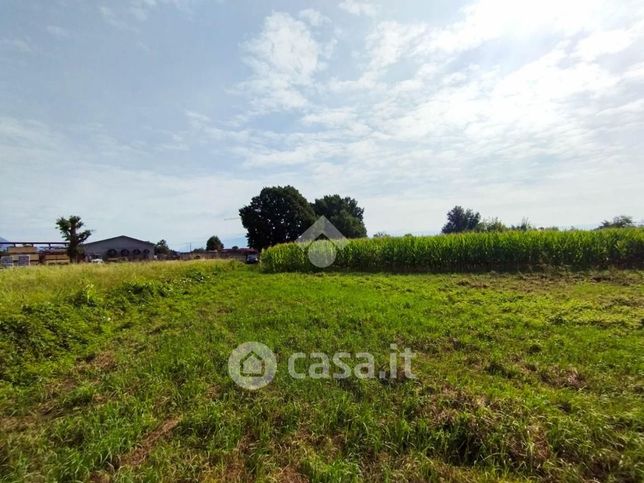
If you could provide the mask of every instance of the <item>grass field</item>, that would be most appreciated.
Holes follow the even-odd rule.
[[[339,273],[267,274],[255,268],[224,262],[164,263],[55,267],[0,271],[0,480],[132,480],[399,481],[588,480],[641,482],[644,476],[644,365],[644,272],[630,270],[570,273],[450,275],[423,274],[407,275]],[[379,367],[385,367],[392,342],[418,353],[411,366],[418,379],[293,380],[286,373],[286,358],[293,352],[371,351]],[[278,369],[274,382],[254,393],[237,387],[227,375],[227,358],[234,347],[245,341],[262,341],[277,353]]]

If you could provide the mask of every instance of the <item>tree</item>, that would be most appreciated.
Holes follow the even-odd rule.
[[[170,254],[171,251],[166,241],[166,240],[163,239],[156,243],[154,249],[154,253],[157,255],[166,255]]]
[[[465,210],[460,206],[456,206],[447,213],[448,222],[443,227],[442,232],[446,234],[453,233],[457,233],[475,230],[477,227],[481,218],[478,212],[474,212],[470,209]]]
[[[347,238],[362,238],[367,236],[367,232],[363,220],[364,209],[359,207],[355,199],[348,197],[343,198],[337,195],[327,195],[320,199],[316,199],[311,205],[317,217],[324,216]]]
[[[223,243],[221,241],[218,236],[214,235],[207,240],[206,246],[206,250],[209,251],[215,251],[213,250],[221,251],[224,247]]]
[[[291,186],[264,187],[259,195],[252,198],[251,203],[239,210],[242,224],[247,230],[248,246],[259,250],[280,243],[296,240],[315,220],[315,214],[311,206],[298,190]]]
[[[519,225],[513,225],[509,228],[512,230],[519,231],[525,231],[523,232],[536,230],[536,229],[531,223],[528,218],[524,217]]]
[[[598,228],[598,229],[617,228],[627,228],[636,227],[633,221],[633,217],[622,215],[614,217],[612,221],[604,220]]]
[[[79,216],[72,215],[67,218],[61,217],[57,219],[56,224],[63,237],[68,243],[67,253],[72,262],[78,262],[80,254],[80,245],[90,237],[92,232],[91,230],[80,230],[83,228],[84,224]]]
[[[491,219],[486,219],[479,222],[476,228],[476,231],[485,232],[502,232],[508,230],[508,227],[504,224],[497,218],[489,218]]]

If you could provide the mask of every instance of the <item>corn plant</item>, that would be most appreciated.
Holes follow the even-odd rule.
[[[470,233],[421,237],[362,239],[351,240],[344,248],[337,248],[336,259],[330,269],[356,271],[423,272],[460,272],[538,270],[548,267],[565,267],[573,269],[583,269],[617,267],[622,268],[644,268],[644,228],[610,229],[594,231],[514,231],[491,233]],[[305,247],[294,243],[277,245],[262,252],[262,268],[269,272],[296,271],[312,271],[319,270],[308,259]]]

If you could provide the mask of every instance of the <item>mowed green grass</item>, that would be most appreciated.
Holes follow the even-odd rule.
[[[0,480],[113,480],[416,481],[574,480],[641,481],[644,475],[644,442],[643,437],[644,271],[566,273],[452,275],[328,274],[265,274],[256,268],[227,263],[196,262],[38,268],[0,271]],[[292,352],[372,352],[379,367],[386,367],[392,342],[418,353],[411,366],[418,379],[380,380],[292,380],[286,373],[287,358]],[[227,376],[227,360],[232,348],[245,341],[261,341],[277,352],[278,372],[272,384],[254,393],[240,389]]]

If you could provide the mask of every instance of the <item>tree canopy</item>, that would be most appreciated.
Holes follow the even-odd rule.
[[[316,200],[311,205],[317,217],[324,216],[347,238],[361,238],[367,236],[367,231],[363,221],[364,209],[359,207],[357,201],[350,197],[343,197],[336,195],[328,195]]]
[[[207,252],[208,251],[221,250],[225,247],[221,241],[218,236],[214,235],[207,240],[206,247]]]
[[[315,212],[311,206],[298,190],[291,186],[264,187],[258,196],[253,197],[249,205],[242,207],[239,211],[242,223],[247,231],[247,238],[249,246],[258,250],[280,243],[296,240],[316,219]]]
[[[485,219],[479,222],[476,228],[476,231],[483,232],[500,232],[507,231],[508,227],[497,218],[493,218]]]
[[[57,219],[56,224],[62,236],[68,243],[67,253],[72,262],[77,262],[80,254],[79,246],[91,236],[92,230],[82,230],[84,224],[79,216],[72,215],[67,218],[61,217]]]
[[[620,215],[622,216],[617,216],[612,219],[614,220],[604,220],[598,228],[598,229],[615,228],[627,228],[634,227],[635,223],[633,222],[633,218],[630,216]]]
[[[470,209],[466,210],[460,206],[456,206],[451,210],[447,214],[448,221],[442,229],[442,233],[448,234],[451,233],[457,233],[475,230],[479,224],[481,217],[478,212],[474,212]]]
[[[529,219],[524,217],[519,225],[511,225],[510,229],[516,231],[531,231],[536,230],[535,226],[529,221]]]
[[[171,251],[165,239],[161,240],[155,244],[154,250],[155,254],[166,255],[170,254]]]

